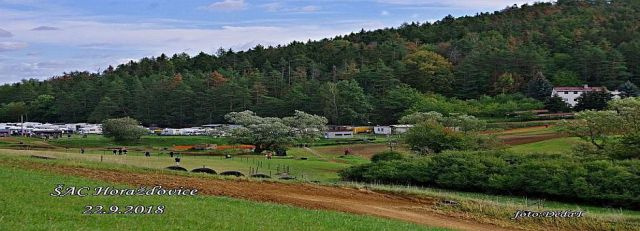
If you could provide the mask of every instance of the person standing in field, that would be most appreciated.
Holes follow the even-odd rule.
[[[175,161],[176,161],[176,165],[179,166],[180,164],[181,159],[179,155],[179,154],[174,155],[176,156]]]

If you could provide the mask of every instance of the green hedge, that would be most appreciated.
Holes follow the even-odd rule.
[[[601,160],[583,160],[577,157],[569,155],[527,154],[516,154],[500,151],[488,152],[447,152],[430,157],[385,161],[356,166],[344,170],[340,173],[343,180],[395,184],[408,184],[487,193],[513,195],[524,195],[532,197],[539,197],[562,201],[582,202],[606,206],[611,206],[635,209],[640,209],[640,160],[625,160],[621,161]]]

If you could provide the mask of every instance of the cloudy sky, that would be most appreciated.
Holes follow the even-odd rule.
[[[183,52],[193,55],[202,51],[210,53],[221,47],[237,50],[247,49],[257,44],[270,45],[285,44],[294,40],[320,39],[363,29],[373,29],[397,26],[404,22],[419,21],[434,21],[450,14],[454,16],[473,15],[478,12],[495,11],[509,6],[534,1],[520,0],[328,0],[317,1],[295,0],[184,0],[180,1],[162,0],[0,0],[0,83],[9,83],[28,78],[44,79],[67,72],[77,70],[94,72],[102,70],[110,64],[114,65],[148,56],[157,56],[163,53],[168,55]]]

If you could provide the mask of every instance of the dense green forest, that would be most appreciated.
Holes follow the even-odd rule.
[[[557,2],[509,7],[500,11],[456,18],[449,16],[432,23],[414,23],[372,31],[363,31],[320,41],[293,42],[285,46],[268,47],[258,46],[246,51],[219,50],[213,54],[201,53],[192,57],[186,54],[162,55],[107,68],[103,73],[73,72],[43,80],[28,80],[0,87],[0,121],[16,121],[25,113],[29,120],[53,122],[98,122],[111,117],[131,116],[148,125],[183,126],[222,122],[225,113],[249,109],[263,116],[290,116],[295,109],[326,116],[332,124],[376,124],[395,123],[399,117],[412,111],[426,111],[448,106],[447,102],[459,102],[466,109],[473,108],[469,114],[493,116],[516,110],[524,110],[543,107],[542,100],[527,89],[530,82],[544,78],[556,86],[577,86],[586,84],[616,89],[626,81],[640,85],[640,1],[562,0]]]

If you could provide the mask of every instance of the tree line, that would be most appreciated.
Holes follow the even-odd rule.
[[[627,83],[640,85],[640,42],[636,19],[640,16],[640,4],[636,1],[563,0],[557,2],[509,7],[499,11],[456,18],[449,16],[432,23],[407,23],[398,27],[353,33],[317,41],[295,42],[285,45],[264,47],[259,45],[246,51],[218,50],[211,54],[201,53],[192,57],[184,53],[145,58],[109,68],[99,73],[71,72],[42,81],[30,80],[0,86],[0,120],[17,121],[22,114],[31,120],[53,122],[99,122],[107,118],[130,116],[148,125],[183,126],[223,122],[225,113],[250,110],[262,116],[285,117],[298,110],[326,117],[333,124],[381,124],[393,122],[423,105],[442,101],[465,102],[469,104],[488,103],[475,107],[483,111],[467,114],[492,116],[503,111],[534,108],[547,99],[538,99],[529,84],[542,75],[552,84],[558,86],[578,86],[585,84],[616,89]],[[506,98],[511,102],[505,108],[492,104]],[[542,102],[532,101],[523,96],[532,97]]]

